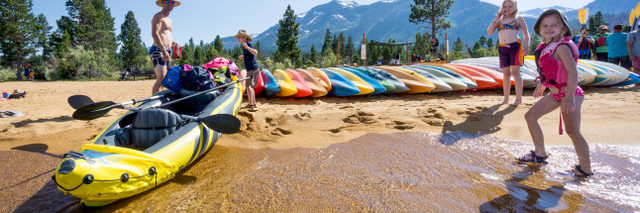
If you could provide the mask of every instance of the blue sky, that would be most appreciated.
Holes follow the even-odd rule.
[[[184,0],[182,5],[174,9],[170,16],[174,24],[174,41],[183,44],[187,42],[189,38],[193,37],[195,42],[202,40],[206,42],[212,41],[218,33],[222,37],[234,35],[240,29],[245,29],[252,34],[259,34],[278,22],[282,17],[287,5],[291,5],[296,14],[305,12],[317,5],[326,3],[331,0],[252,0],[232,1],[210,0]],[[107,6],[111,9],[111,13],[115,20],[116,33],[119,34],[120,28],[126,14],[130,9],[134,13],[142,32],[142,40],[148,45],[152,44],[150,21],[153,15],[161,9],[155,5],[154,0],[107,0]],[[33,9],[35,14],[44,13],[50,25],[56,28],[55,22],[62,16],[68,14],[64,5],[67,0],[33,0]],[[547,7],[558,5],[573,8],[579,8],[594,0],[519,0],[519,7],[520,11],[541,7]],[[379,0],[355,0],[360,4],[369,4]],[[503,0],[481,0],[489,3],[500,4]]]

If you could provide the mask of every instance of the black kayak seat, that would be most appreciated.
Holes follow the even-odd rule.
[[[164,109],[150,109],[144,110],[138,112],[132,124],[130,132],[130,141],[133,146],[137,148],[145,149],[153,145],[174,132],[183,124],[183,119],[176,113],[172,111]]]
[[[189,112],[188,114],[197,114],[206,108],[206,106],[214,100],[221,93],[218,91],[213,91],[211,92],[205,93],[186,100],[182,101],[180,105],[181,111],[185,110]],[[180,89],[180,96],[184,97],[198,93],[201,91],[196,91],[184,89]]]

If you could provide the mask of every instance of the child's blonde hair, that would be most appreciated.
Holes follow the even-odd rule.
[[[501,16],[506,17],[510,17],[514,18],[516,17],[518,13],[517,0],[504,0],[502,4],[501,9],[502,11],[502,7],[503,9],[505,3],[510,2],[512,2],[515,8],[515,11],[511,14],[504,14]]]

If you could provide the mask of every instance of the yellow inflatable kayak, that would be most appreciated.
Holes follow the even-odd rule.
[[[297,93],[297,89],[295,85],[289,75],[289,74],[282,70],[278,69],[276,69],[273,73],[274,76],[277,82],[280,85],[281,91],[275,95],[281,97],[286,97],[291,96]]]
[[[238,82],[227,87],[224,91],[216,91],[197,96],[165,107],[141,110],[137,112],[129,112],[116,120],[105,129],[89,144],[82,146],[80,152],[73,151],[66,153],[57,168],[53,177],[58,189],[64,193],[80,198],[82,203],[87,206],[103,206],[123,198],[127,198],[156,187],[174,177],[179,172],[194,162],[210,150],[222,134],[209,128],[202,123],[185,117],[188,116],[202,118],[218,114],[227,114],[236,115],[242,101],[242,92]],[[166,89],[158,95],[166,95],[160,99],[143,102],[139,108],[159,105],[195,93],[191,91],[182,91],[178,94],[172,94]]]
[[[360,93],[356,95],[361,95],[373,93],[375,91],[373,87],[366,82],[366,81],[354,74],[350,72],[337,68],[327,68],[333,71],[337,72],[345,77],[355,84],[356,86],[360,91]]]

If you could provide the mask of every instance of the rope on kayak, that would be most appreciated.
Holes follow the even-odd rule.
[[[67,189],[62,186],[59,184],[58,183],[56,180],[55,176],[56,175],[52,176],[52,178],[55,184],[62,189],[68,192],[78,189],[79,187],[83,185],[82,181],[79,185],[72,189]]]
[[[88,174],[84,179],[83,177],[83,182],[82,182],[77,186],[71,189],[68,189],[64,187],[58,183],[55,177],[55,175],[51,176],[54,182],[57,186],[65,191],[70,192],[75,190],[82,186],[83,184],[87,184],[87,185],[95,181],[107,182],[110,181],[119,181],[123,182],[121,177],[120,179],[102,180],[93,179],[93,175]],[[155,167],[151,167],[149,170],[149,174],[146,174],[134,177],[130,177],[131,179],[135,179],[147,176],[148,175],[153,175],[155,180],[155,187],[156,189],[158,185],[157,182],[157,173]],[[87,176],[91,176],[90,180],[86,178],[88,177]],[[128,180],[130,178],[127,178],[127,182]]]

